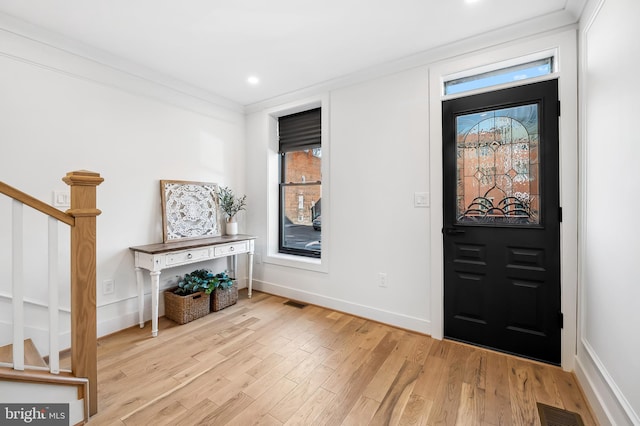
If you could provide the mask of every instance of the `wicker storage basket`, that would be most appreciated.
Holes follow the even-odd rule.
[[[203,292],[199,292],[184,296],[174,294],[173,292],[177,287],[164,291],[165,309],[165,316],[179,324],[184,324],[194,320],[205,316],[210,313],[210,296]]]
[[[232,286],[227,288],[217,288],[212,292],[211,307],[211,311],[215,312],[237,303],[238,297],[238,287],[236,282],[233,282]]]

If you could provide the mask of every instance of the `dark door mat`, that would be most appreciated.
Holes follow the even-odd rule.
[[[584,426],[581,416],[577,413],[554,407],[539,403],[537,403],[538,411],[542,426]]]
[[[289,300],[285,302],[284,301],[284,305],[291,306],[296,308],[301,309],[307,306],[307,304],[290,300]]]

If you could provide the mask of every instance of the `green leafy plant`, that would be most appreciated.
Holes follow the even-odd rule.
[[[241,197],[236,197],[231,189],[227,187],[220,187],[217,193],[220,207],[227,217],[228,221],[233,219],[238,212],[245,209],[246,203],[246,194]]]
[[[187,274],[179,280],[178,287],[174,292],[175,294],[184,296],[202,291],[209,294],[215,290],[215,288],[229,288],[233,283],[232,279],[224,272],[214,274],[212,271],[204,269],[199,269]]]
[[[233,281],[226,272],[227,271],[218,273],[213,276],[213,287],[207,291],[207,294],[211,293],[214,289],[219,288],[224,289],[229,288],[233,285]]]

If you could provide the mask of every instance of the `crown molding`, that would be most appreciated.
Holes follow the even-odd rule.
[[[243,107],[238,103],[182,81],[163,74],[146,67],[73,39],[64,36],[56,32],[50,31],[9,15],[0,12],[0,30],[6,33],[23,39],[39,45],[44,49],[48,48],[89,61],[107,68],[116,73],[125,74],[140,82],[157,86],[155,90],[156,94],[161,90],[166,92],[167,101],[175,103],[175,97],[190,98],[199,103],[204,102],[217,107],[221,107],[236,112],[243,113]]]
[[[316,95],[396,73],[446,60],[487,49],[521,41],[533,37],[562,32],[568,29],[577,29],[577,18],[565,9],[533,19],[524,21],[495,30],[461,40],[389,62],[372,67],[296,91],[262,101],[246,105],[244,109],[245,113],[249,114],[266,109],[301,98]],[[584,0],[568,0],[572,2],[584,3]]]
[[[565,10],[571,14],[575,18],[576,22],[580,20],[587,4],[589,0],[568,0],[565,6]]]
[[[0,29],[28,40],[90,61],[155,86],[165,91],[169,102],[175,103],[175,98],[190,98],[197,103],[205,103],[232,111],[246,114],[272,107],[304,97],[311,96],[406,70],[477,51],[560,29],[564,29],[577,23],[588,0],[567,0],[564,10],[552,13],[533,19],[524,21],[478,35],[372,67],[271,98],[242,106],[242,105],[201,88],[163,74],[146,67],[81,42],[42,28],[6,14],[0,13]]]

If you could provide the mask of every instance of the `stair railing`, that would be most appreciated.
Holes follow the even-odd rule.
[[[26,205],[48,216],[48,274],[49,296],[49,371],[54,374],[60,373],[58,341],[59,337],[58,314],[59,309],[58,294],[58,223],[62,222],[70,226],[71,335],[71,358],[72,374],[77,377],[87,378],[89,382],[89,407],[90,415],[97,414],[97,332],[96,309],[96,217],[102,212],[96,208],[96,188],[104,179],[97,173],[82,170],[68,173],[62,180],[70,186],[70,209],[63,212],[0,181],[0,193],[12,198],[12,253],[13,369],[24,370],[24,299],[23,206]]]

